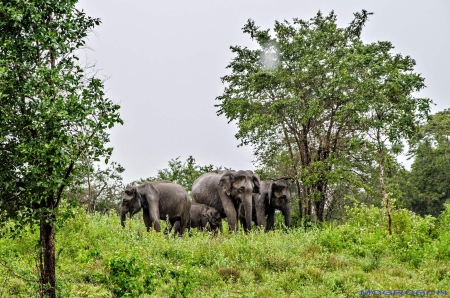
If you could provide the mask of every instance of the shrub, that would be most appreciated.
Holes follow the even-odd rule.
[[[144,281],[142,277],[143,269],[139,261],[134,257],[130,257],[118,255],[106,260],[105,265],[109,272],[109,276],[107,278],[108,283],[112,289],[113,293],[119,297],[136,297],[144,292]]]

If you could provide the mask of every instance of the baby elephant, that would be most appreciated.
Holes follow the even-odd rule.
[[[212,231],[216,234],[218,228],[222,233],[222,221],[220,213],[215,208],[202,204],[192,203],[190,211],[190,219],[188,224],[188,228],[196,228],[203,231],[203,230]],[[174,225],[174,231],[178,233],[179,225],[178,220]]]
[[[222,219],[220,213],[214,208],[203,204],[199,204],[193,203],[191,207],[190,214],[190,221],[188,225],[189,228],[197,228],[200,230],[205,230],[203,229],[210,230],[216,232],[218,228],[222,232]]]

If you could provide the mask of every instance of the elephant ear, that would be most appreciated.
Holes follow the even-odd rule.
[[[131,215],[133,215],[139,211],[142,207],[141,195],[140,194],[138,190],[138,186],[127,186],[125,192],[128,198],[127,198],[126,202],[124,198],[124,203],[127,203]]]
[[[253,182],[254,186],[253,189],[253,193],[260,193],[260,180],[258,176],[257,175],[253,175]]]
[[[286,187],[287,186],[281,183],[277,183],[275,180],[273,183],[272,190],[272,192],[275,192],[282,193],[283,191]]]
[[[211,210],[207,210],[204,214],[207,219],[208,222],[211,222],[213,217],[212,211]]]
[[[139,201],[141,197],[141,196],[137,188],[137,186],[135,186],[132,191],[133,193],[134,199]]]
[[[209,221],[210,223],[210,219],[208,215],[208,214],[207,210],[206,212],[202,212],[201,215],[201,224],[204,229]]]
[[[136,187],[129,185],[128,184],[124,191],[124,194],[123,203],[127,203],[135,199],[136,195]]]
[[[265,188],[267,192],[265,194],[266,199],[267,197],[267,201],[268,205],[270,205],[272,201],[273,195],[273,187],[274,183],[273,180],[270,180],[265,182],[270,184],[267,186],[269,187]]]
[[[233,179],[233,172],[231,171],[227,171],[222,175],[220,180],[219,183],[223,188],[228,196],[231,194],[231,191]]]

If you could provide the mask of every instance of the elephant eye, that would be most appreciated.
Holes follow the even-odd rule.
[[[285,195],[278,197],[282,200],[285,200],[286,198],[286,196]]]
[[[244,192],[245,188],[244,186],[243,186],[239,188],[238,191],[239,192],[241,193]]]

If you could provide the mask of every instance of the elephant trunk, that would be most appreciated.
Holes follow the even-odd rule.
[[[251,231],[252,225],[252,194],[251,194],[245,198],[247,199],[242,203],[244,204],[245,216],[246,225],[245,230],[246,232]]]
[[[284,215],[285,222],[285,226],[288,228],[290,228],[290,209],[289,207],[285,207],[282,211],[283,217]]]

